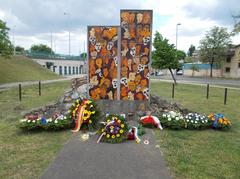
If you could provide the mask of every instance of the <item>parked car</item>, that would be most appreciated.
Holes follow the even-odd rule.
[[[176,73],[176,75],[183,75],[183,70],[178,70]]]
[[[163,74],[163,72],[161,71],[157,71],[159,72],[155,72],[155,76],[162,76]]]

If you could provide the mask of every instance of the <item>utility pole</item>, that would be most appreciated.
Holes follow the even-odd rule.
[[[13,28],[13,41],[14,55],[16,54],[15,40],[15,31],[16,25],[14,25]]]
[[[68,16],[68,19],[69,23],[68,21],[69,27],[69,39],[68,37],[69,43],[69,57],[71,54],[71,44],[70,40],[71,42],[70,37],[70,13],[64,12],[64,15]]]
[[[177,47],[178,37],[178,26],[182,25],[180,24],[182,23],[178,23],[177,25],[176,23],[176,49],[177,51]]]
[[[51,58],[52,56],[53,49],[52,42],[52,30],[51,32]]]

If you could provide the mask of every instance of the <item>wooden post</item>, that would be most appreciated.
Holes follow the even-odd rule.
[[[208,100],[209,96],[209,84],[207,84],[207,92],[206,97]]]
[[[19,101],[23,100],[22,99],[21,88],[21,84],[19,84]]]
[[[175,84],[173,82],[172,87],[172,98],[174,98],[175,92]]]
[[[41,96],[41,81],[39,81],[39,96]]]
[[[224,101],[224,105],[226,105],[227,101],[227,88],[225,88]]]

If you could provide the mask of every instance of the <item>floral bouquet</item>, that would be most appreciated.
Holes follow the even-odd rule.
[[[207,117],[211,120],[212,126],[215,129],[227,129],[231,128],[231,124],[230,120],[226,118],[223,114],[217,113],[212,113]]]
[[[119,143],[127,139],[128,130],[128,126],[123,115],[117,115],[107,114],[106,117],[106,122],[103,122],[103,125],[100,131],[101,133],[101,134],[97,142],[104,141],[102,142],[115,143]]]
[[[164,113],[161,118],[161,122],[164,127],[167,127],[173,129],[180,129],[184,127],[185,127],[185,122],[184,118],[181,113],[178,113],[173,111],[169,111],[169,112]]]
[[[208,120],[207,116],[198,114],[199,113],[188,113],[185,117],[186,125],[187,123],[186,127],[189,129],[198,129],[209,128],[211,126],[211,122]]]
[[[45,117],[40,117],[37,115],[29,115],[28,117],[27,115],[25,119],[21,119],[20,122],[19,126],[21,129],[29,131],[30,130],[59,130],[71,128],[71,121],[66,118],[65,116],[61,115],[55,115],[50,118],[46,119]]]
[[[91,130],[95,129],[97,128],[97,124],[99,113],[99,112],[97,109],[97,104],[92,100],[86,99],[80,100],[82,99],[79,99],[75,101],[75,102],[70,108],[68,111],[68,113],[67,118],[71,120],[72,120],[72,124],[74,128],[72,132],[76,132],[80,130],[80,129]]]

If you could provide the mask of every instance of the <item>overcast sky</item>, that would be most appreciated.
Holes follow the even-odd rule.
[[[191,44],[198,46],[199,41],[210,28],[214,26],[218,26],[227,27],[230,31],[234,25],[234,19],[230,16],[240,12],[239,0],[163,0],[137,0],[133,1],[129,0],[20,0],[0,0],[0,19],[4,20],[11,29],[10,34],[11,41],[15,33],[15,44],[22,46],[28,49],[34,44],[44,43],[50,46],[51,31],[53,35],[53,48],[57,53],[68,54],[68,33],[70,30],[71,38],[71,54],[78,54],[84,51],[84,42],[86,42],[86,29],[87,25],[119,25],[120,19],[120,9],[153,9],[153,36],[156,30],[160,32],[165,37],[169,39],[171,43],[176,43],[176,24],[180,23],[178,34],[178,49],[187,51]],[[235,44],[240,44],[240,36],[238,35],[232,39]]]

